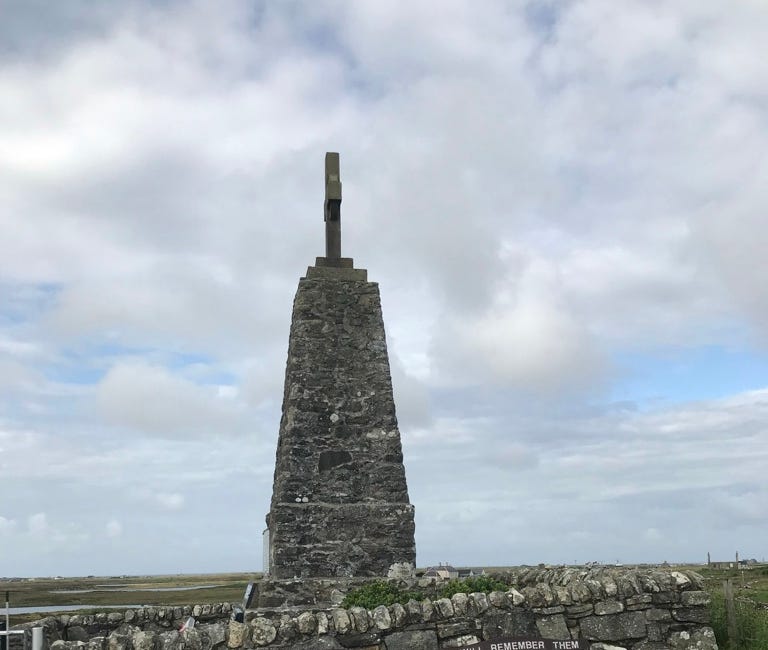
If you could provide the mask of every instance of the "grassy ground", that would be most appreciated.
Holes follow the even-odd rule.
[[[705,567],[693,568],[703,576],[708,590],[713,593],[722,591],[722,582],[729,578],[732,582],[736,599],[745,598],[758,603],[768,603],[768,565],[762,565],[755,568],[742,570],[734,569],[712,569]]]
[[[768,565],[744,570],[699,568],[698,572],[704,577],[707,590],[712,594],[712,625],[717,638],[719,647],[725,650],[768,650]],[[732,581],[736,614],[736,639],[730,638],[722,582],[728,579]]]
[[[36,606],[81,605],[85,608],[97,608],[104,605],[182,605],[241,601],[247,583],[258,579],[260,574],[243,573],[239,574],[220,574],[120,577],[63,578],[57,579],[43,578],[18,581],[0,581],[0,591],[10,590],[11,607]],[[198,587],[202,585],[216,585],[212,587],[181,591],[145,591],[152,588]],[[68,590],[81,590],[96,589],[89,593],[61,593]],[[116,587],[127,590],[117,591]]]

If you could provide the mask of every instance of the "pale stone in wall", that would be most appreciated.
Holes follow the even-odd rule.
[[[248,635],[248,628],[245,624],[234,621],[230,621],[229,626],[228,643],[228,647],[232,649],[241,647],[245,642]]]
[[[277,638],[277,630],[274,625],[264,618],[258,618],[251,621],[251,637],[257,646],[263,646],[268,645]]]

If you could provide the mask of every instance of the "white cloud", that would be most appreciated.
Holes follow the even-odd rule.
[[[120,521],[114,519],[110,519],[105,526],[105,533],[107,537],[112,538],[117,538],[123,535],[123,527]]]
[[[562,283],[555,268],[543,261],[534,261],[527,268],[520,279],[506,290],[497,292],[495,304],[477,315],[455,314],[446,317],[442,330],[434,340],[433,354],[436,358],[437,377],[453,375],[460,381],[499,384],[522,390],[547,393],[596,382],[603,370],[604,363],[587,330],[575,319],[562,299]]]
[[[51,531],[47,519],[47,515],[44,513],[36,513],[28,517],[28,527],[29,531],[32,535],[41,536],[48,534]]]
[[[185,500],[183,495],[178,493],[161,493],[156,495],[157,502],[163,507],[169,510],[180,510],[184,505]]]
[[[120,427],[126,427],[161,436],[172,437],[190,434],[229,435],[243,430],[239,405],[226,397],[222,397],[218,389],[205,387],[171,374],[168,370],[138,361],[120,363],[110,369],[98,386],[96,395],[100,413],[107,423]]]
[[[7,534],[13,532],[16,528],[16,520],[0,516],[0,534]]]

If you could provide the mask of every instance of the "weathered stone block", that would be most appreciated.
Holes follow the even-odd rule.
[[[456,616],[463,616],[467,614],[469,599],[468,595],[464,593],[455,593],[451,598],[452,603],[454,611]]]
[[[160,632],[157,636],[158,647],[162,650],[178,650],[181,646],[181,637],[175,629],[168,632]]]
[[[570,633],[566,624],[565,617],[561,614],[555,615],[536,617],[536,625],[542,638],[557,639],[570,639]]]
[[[670,611],[665,609],[657,608],[652,608],[645,611],[646,619],[650,621],[663,622],[672,621],[672,616]]]
[[[226,625],[222,622],[202,625],[200,630],[201,635],[204,639],[203,650],[215,650],[226,642],[226,634],[227,630]]]
[[[670,646],[665,643],[658,641],[645,640],[633,645],[632,650],[670,650]]]
[[[536,608],[532,610],[536,613],[543,615],[550,615],[564,613],[566,608],[562,605],[554,605],[554,606],[542,608]]]
[[[408,615],[408,623],[418,623],[422,622],[423,613],[422,612],[422,606],[420,602],[415,600],[411,600],[406,603],[405,608]]]
[[[581,582],[577,582],[570,585],[571,597],[573,602],[577,604],[582,603],[590,603],[593,599],[591,592],[586,585]],[[526,590],[523,588],[523,593],[527,595]]]
[[[233,620],[229,622],[228,640],[227,644],[230,649],[238,648],[244,645],[245,642],[248,637],[248,626]]]
[[[573,605],[566,607],[566,613],[569,618],[582,618],[589,615],[593,614],[594,608],[592,604],[583,604],[579,605]]]
[[[356,606],[349,609],[350,615],[355,630],[360,633],[364,633],[367,632],[370,626],[368,616],[368,611],[363,607]]]
[[[512,588],[507,593],[512,602],[513,606],[518,606],[522,605],[525,601],[525,596],[516,589]],[[570,596],[564,588],[560,587],[565,593],[561,595],[570,602]],[[560,600],[560,595],[558,591],[558,599],[564,604],[566,603],[562,600]]]
[[[680,601],[680,594],[673,592],[662,592],[658,593],[652,594],[652,604],[662,605],[676,603]]]
[[[202,650],[202,640],[198,630],[195,627],[190,629],[186,629],[180,633],[181,639],[185,650]]]
[[[691,587],[691,579],[685,574],[681,572],[677,571],[673,571],[670,575],[671,575],[679,589],[685,589]]]
[[[443,598],[436,600],[434,604],[440,618],[444,619],[452,617],[454,615],[454,611],[452,601],[448,598]]]
[[[443,639],[472,634],[478,631],[473,620],[465,619],[461,620],[437,624],[437,634],[439,639]]]
[[[334,609],[332,612],[332,617],[335,631],[340,634],[346,634],[350,632],[352,628],[352,622],[347,611],[343,609]]]
[[[707,624],[710,622],[710,613],[708,608],[704,607],[690,607],[686,608],[672,609],[672,616],[675,620],[683,622],[693,622]]]
[[[457,637],[449,639],[444,642],[442,647],[447,648],[456,648],[468,645],[479,643],[480,639],[475,635],[465,635],[463,636]]]
[[[107,650],[131,650],[131,636],[114,632],[107,637]]]
[[[317,627],[317,621],[314,615],[310,612],[302,612],[297,618],[297,623],[298,629],[301,634],[309,634],[314,633]]]
[[[619,613],[624,611],[624,606],[620,601],[612,600],[605,600],[594,603],[594,613],[599,616]]]
[[[643,612],[624,612],[624,613],[601,616],[591,616],[581,619],[580,623],[581,631],[586,639],[597,641],[613,641],[636,638],[642,638],[646,633],[646,621]]]
[[[489,600],[491,604],[495,607],[500,608],[504,608],[508,607],[508,603],[506,595],[504,592],[496,591],[492,591],[489,595]]]
[[[150,631],[142,631],[133,635],[132,642],[134,650],[155,650],[157,643],[157,637],[155,633]]]
[[[86,642],[89,640],[89,636],[85,629],[81,626],[71,626],[66,629],[66,640],[71,641],[79,641]]]
[[[681,604],[686,607],[695,606],[707,606],[711,603],[711,598],[710,594],[704,591],[686,591],[681,594]]]
[[[290,650],[343,650],[344,646],[339,643],[335,637],[321,637],[319,638],[312,638],[302,641],[290,644]],[[273,647],[277,650],[283,650],[286,646],[279,648]],[[373,646],[375,650],[379,650],[379,646]],[[365,650],[361,648],[360,650]]]
[[[438,650],[438,640],[435,632],[431,630],[425,630],[421,631],[417,631],[397,632],[387,635],[385,639],[387,650]]]
[[[672,632],[667,641],[670,646],[677,650],[717,650],[717,645],[713,629],[706,627],[691,632],[685,631]]]
[[[288,643],[294,641],[299,637],[298,626],[295,620],[288,618],[284,616],[281,620],[278,629],[278,637],[280,641]]]
[[[386,606],[382,605],[377,607],[370,613],[374,624],[377,629],[382,631],[391,629],[392,625],[392,619],[389,610]]]
[[[508,636],[536,637],[540,636],[535,616],[532,612],[522,609],[513,609],[509,611],[497,612],[489,611],[482,618],[482,638],[491,640]]]
[[[406,623],[408,619],[408,615],[404,607],[400,603],[395,603],[389,607],[389,611],[392,624],[392,627],[397,628],[403,627]]]
[[[474,610],[477,614],[481,614],[490,608],[490,604],[486,594],[481,592],[475,592],[470,595],[470,599],[471,605]]]
[[[653,602],[653,598],[651,594],[641,594],[626,599],[626,604],[628,608],[640,605],[648,605]]]
[[[615,598],[618,594],[618,587],[614,579],[609,576],[605,576],[602,580],[603,590],[604,588],[605,593],[608,598]]]
[[[669,629],[669,624],[662,622],[649,622],[647,626],[647,637],[649,641],[656,642],[662,642],[666,640]]]
[[[368,633],[346,635],[342,637],[337,637],[337,641],[345,648],[355,648],[361,650],[365,650],[369,648],[379,648],[380,636],[377,632],[370,632]]]
[[[434,605],[430,599],[426,598],[421,602],[422,616],[422,621],[426,623],[431,621],[435,619],[435,610]]]

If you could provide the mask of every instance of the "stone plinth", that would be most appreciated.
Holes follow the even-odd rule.
[[[269,531],[269,574],[274,578],[337,576],[385,576],[390,565],[396,562],[415,562],[414,510],[409,501],[393,395],[378,285],[367,281],[366,270],[354,269],[351,260],[325,266],[325,258],[318,258],[319,265],[308,268],[307,277],[301,279],[294,303],[271,507],[267,520]]]

